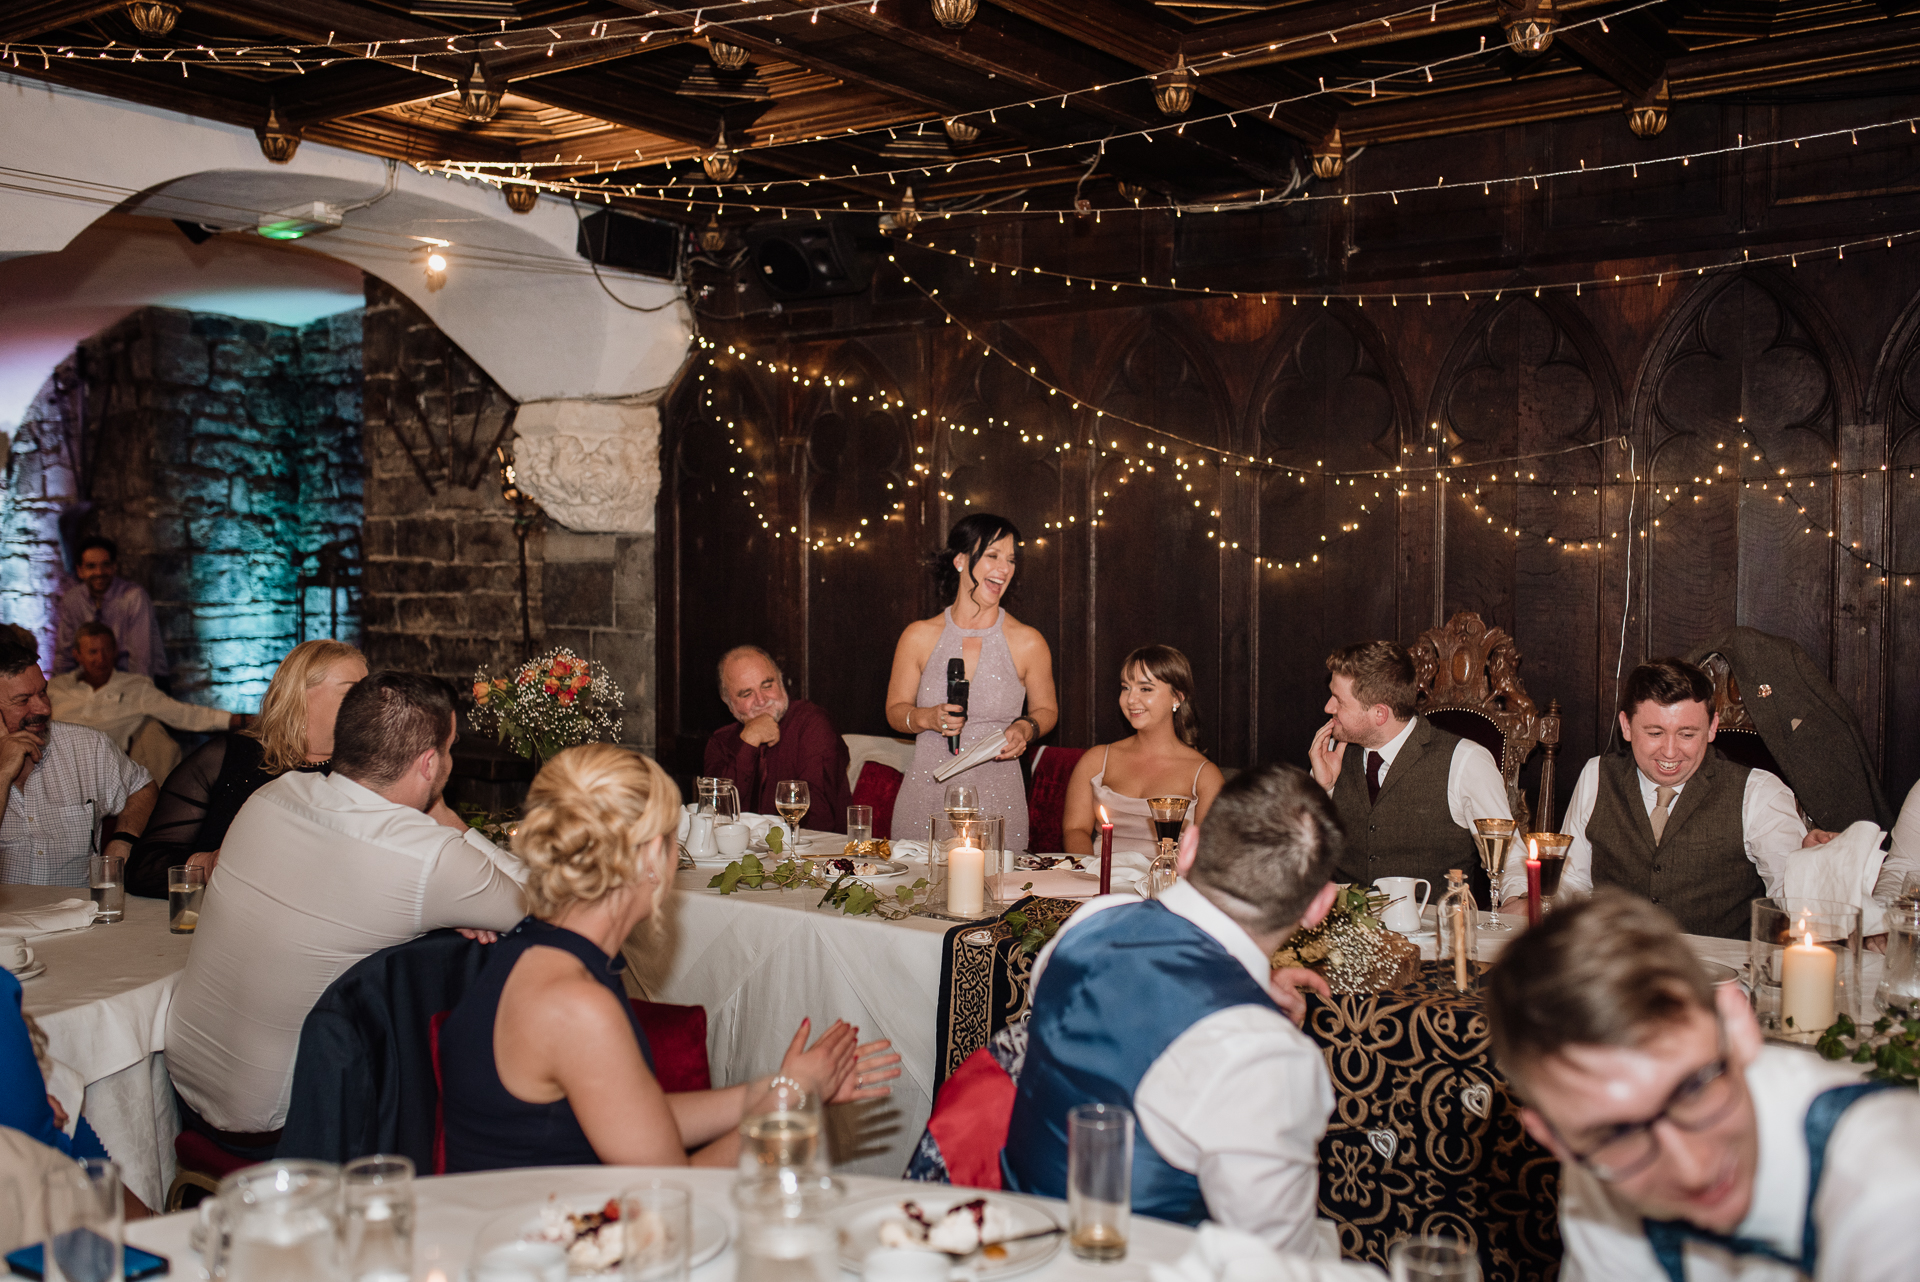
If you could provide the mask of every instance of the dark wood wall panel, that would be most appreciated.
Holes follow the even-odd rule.
[[[1564,711],[1559,797],[1611,734],[1619,673],[1644,658],[1686,651],[1737,623],[1793,638],[1854,705],[1895,797],[1920,778],[1920,247],[1857,240],[1920,223],[1920,151],[1894,130],[1608,177],[1594,174],[1381,202],[1296,204],[1211,217],[1150,214],[988,223],[975,235],[933,224],[942,243],[991,261],[1244,290],[1238,297],[1188,298],[990,273],[900,242],[869,294],[734,323],[726,337],[781,370],[722,357],[696,364],[666,407],[669,476],[661,508],[662,743],[702,739],[724,714],[711,694],[711,660],[735,640],[762,639],[847,729],[880,730],[888,661],[901,626],[935,611],[925,559],[964,512],[1008,515],[1027,535],[1011,612],[1039,628],[1053,648],[1063,716],[1052,742],[1082,747],[1122,733],[1114,695],[1120,658],[1149,641],[1178,645],[1194,661],[1205,748],[1225,765],[1303,758],[1326,697],[1323,658],[1335,646],[1384,635],[1404,641],[1466,608],[1518,638],[1527,690]],[[1862,117],[1860,101],[1678,107],[1662,138],[1634,140],[1614,116],[1523,127],[1418,147],[1368,149],[1338,184],[1345,188],[1656,157],[1782,136]],[[951,323],[899,277],[907,271],[958,318]],[[1323,301],[1306,280],[1368,298]],[[1868,106],[1903,119],[1912,98]],[[1845,259],[1820,247],[1853,238]]]

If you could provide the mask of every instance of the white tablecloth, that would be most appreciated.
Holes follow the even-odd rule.
[[[893,1178],[902,1174],[932,1107],[936,1011],[943,936],[955,923],[917,917],[894,922],[816,907],[821,891],[740,891],[725,897],[704,889],[714,870],[680,872],[663,939],[649,952],[655,963],[635,973],[656,1000],[705,1006],[709,1023],[709,1057],[716,1087],[774,1072],[802,1019],[810,1017],[816,1034],[837,1018],[859,1026],[861,1039],[889,1038],[902,1055],[902,1073],[889,1100],[855,1109],[857,1128],[836,1117],[834,1158],[851,1170]]]
[[[24,1006],[48,1034],[50,1057],[76,1070],[86,1085],[82,1112],[122,1168],[127,1186],[149,1206],[159,1206],[175,1171],[172,1141],[178,1128],[162,1054],[167,1013],[174,984],[185,962],[191,938],[168,933],[166,902],[128,896],[124,920],[30,941],[46,973],[24,983]],[[74,895],[73,888],[0,885],[0,912],[37,907]]]
[[[458,1281],[469,1260],[476,1235],[504,1213],[535,1212],[548,1195],[610,1197],[629,1186],[657,1178],[689,1186],[697,1203],[735,1221],[728,1191],[735,1175],[731,1170],[568,1167],[434,1177],[418,1180],[414,1278],[435,1282]],[[1079,1262],[1065,1245],[1043,1268],[1023,1276],[1031,1282],[1141,1282],[1151,1263],[1173,1263],[1188,1248],[1194,1233],[1181,1226],[1137,1216],[1133,1219],[1127,1258],[1119,1263],[1098,1265]],[[187,1243],[195,1215],[182,1214],[128,1224],[125,1236],[131,1244],[169,1257],[176,1280],[199,1276],[198,1257]],[[849,1202],[896,1192],[904,1199],[928,1194],[928,1186],[854,1175],[844,1177]],[[732,1247],[692,1273],[693,1282],[730,1282],[735,1273]],[[1046,1206],[1059,1222],[1066,1223],[1065,1204],[1050,1199],[1018,1198]]]

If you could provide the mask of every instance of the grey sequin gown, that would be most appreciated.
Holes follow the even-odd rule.
[[[966,782],[978,787],[982,814],[1004,816],[1006,849],[1027,851],[1029,818],[1024,783],[1018,760],[989,761],[942,782],[933,779],[933,772],[952,759],[946,737],[935,730],[918,734],[915,756],[895,802],[891,833],[897,839],[928,839],[929,818],[943,810],[946,784]],[[944,613],[944,629],[923,670],[916,698],[919,707],[945,704],[947,661],[962,656],[962,642],[969,637],[983,638],[970,689],[968,716],[960,739],[963,754],[985,737],[999,738],[1024,708],[1026,694],[1002,630],[1004,610],[990,629],[962,629],[953,622],[950,609]]]

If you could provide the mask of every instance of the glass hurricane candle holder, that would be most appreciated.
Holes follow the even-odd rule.
[[[1861,962],[1861,910],[1845,902],[1769,897],[1752,900],[1748,979],[1755,1011],[1764,1032],[1773,1038],[1811,1044],[1842,1013],[1856,1020],[1871,1018],[1862,999]]]
[[[1004,819],[999,816],[953,819],[943,812],[930,817],[931,838],[929,856],[930,906],[954,916],[977,917],[997,914],[996,885],[1004,864]]]

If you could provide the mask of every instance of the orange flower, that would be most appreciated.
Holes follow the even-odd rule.
[[[573,690],[565,690],[558,693],[558,701],[564,705],[571,705],[575,700],[576,696]]]
[[[558,683],[552,680],[548,680],[543,685],[545,692],[549,694],[555,694],[559,689]]]
[[[475,681],[472,691],[476,703],[484,705],[488,700],[491,688],[484,682]]]
[[[573,670],[571,665],[565,657],[559,657],[554,660],[551,666],[552,675],[565,676],[570,674]]]
[[[571,688],[577,690],[589,684],[589,679],[585,673],[579,673],[574,676],[570,684]]]

